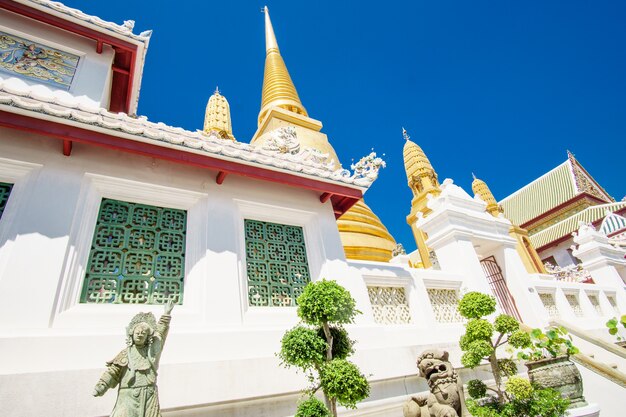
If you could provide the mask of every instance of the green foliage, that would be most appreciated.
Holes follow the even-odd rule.
[[[485,359],[489,357],[493,351],[491,343],[485,340],[477,340],[468,344],[467,348],[461,358],[461,363],[465,366],[469,368],[473,368],[479,365],[483,359]]]
[[[348,408],[356,408],[356,403],[366,398],[369,394],[370,387],[364,375],[361,374],[359,368],[355,365],[348,361],[343,359],[335,359],[323,365],[320,374],[321,383],[325,393],[332,398],[336,398],[338,403]]]
[[[469,292],[463,296],[463,298],[459,301],[458,308],[459,313],[464,317],[468,319],[477,319],[491,314],[495,312],[496,302],[495,297],[478,292]]]
[[[470,343],[477,340],[491,340],[493,335],[494,327],[487,320],[481,319],[470,319],[466,325],[466,330],[465,334],[466,342]]]
[[[519,329],[519,324],[517,320],[513,317],[505,314],[502,314],[495,318],[494,324],[494,328],[498,333],[509,334],[514,332]]]
[[[500,375],[505,377],[509,377],[517,374],[518,369],[516,363],[511,359],[506,358],[504,359],[498,359],[497,361],[500,372]]]
[[[469,394],[471,398],[477,399],[482,398],[486,395],[487,387],[482,380],[474,379],[467,382],[467,389]]]
[[[619,321],[619,323],[616,317],[613,318],[608,321],[607,320],[606,326],[608,330],[611,335],[616,336],[617,340],[620,341],[624,339],[618,334],[618,324],[621,324],[625,329],[626,327],[626,315],[622,315]]]
[[[317,326],[323,325],[323,323],[337,323],[339,324],[352,323],[356,315],[360,313],[355,307],[356,303],[348,291],[334,281],[320,280],[322,281],[308,283],[303,292],[297,299],[299,317],[306,323]]]
[[[301,326],[297,326],[285,333],[281,341],[281,350],[278,355],[282,362],[288,366],[295,366],[304,369],[308,369],[322,363],[325,359],[328,346],[324,338],[321,338],[316,330]]]
[[[297,411],[294,417],[332,417],[331,413],[323,402],[313,396],[302,402],[298,405]]]
[[[330,331],[333,338],[332,355],[333,358],[344,359],[353,353],[354,353],[353,347],[354,341],[349,339],[347,331],[343,327],[335,326],[331,326]],[[323,327],[320,327],[317,331],[317,335],[321,338],[325,340],[325,335]],[[326,348],[325,346],[323,354],[326,355]]]
[[[532,344],[530,335],[526,332],[522,330],[517,330],[508,337],[508,343],[512,346],[519,349],[531,347]]]
[[[336,416],[336,403],[356,409],[356,403],[367,397],[370,389],[368,381],[360,372],[357,366],[344,359],[353,353],[354,341],[349,338],[347,332],[340,324],[352,323],[356,315],[361,313],[355,308],[356,303],[348,291],[333,281],[323,280],[307,284],[297,301],[298,313],[304,324],[297,326],[285,333],[281,342],[281,350],[278,354],[284,366],[296,366],[306,371],[310,382],[314,387],[306,391],[311,397],[301,403],[298,407],[296,417],[321,417]],[[312,395],[321,388],[327,404],[330,404],[330,409]],[[330,332],[332,339],[327,337],[324,329]]]
[[[531,398],[533,393],[533,389],[529,380],[525,378],[517,376],[512,376],[506,381],[505,386],[506,392],[514,398],[518,400],[525,400]]]
[[[493,397],[486,401],[477,401],[473,399],[466,400],[466,404],[471,415],[475,417],[534,417],[538,416],[545,417],[561,417],[565,416],[569,401],[562,398],[558,391],[551,389],[539,389],[531,388],[530,394],[526,391],[528,397],[523,399],[514,397],[508,402],[501,404]]]
[[[526,360],[535,361],[543,359],[549,356],[553,358],[563,355],[572,355],[578,353],[579,349],[572,344],[571,337],[564,327],[552,327],[545,333],[540,329],[537,328],[532,330],[530,335],[531,339],[531,348],[529,352],[519,352],[518,357]]]

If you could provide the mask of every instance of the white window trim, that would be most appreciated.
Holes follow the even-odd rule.
[[[19,213],[22,209],[23,205],[27,199],[30,188],[28,183],[32,181],[32,178],[37,176],[38,170],[42,165],[27,162],[4,158],[0,158],[0,182],[8,183],[12,184],[11,192],[0,221],[0,247],[2,250],[0,253],[0,277],[9,260],[14,240],[10,238],[15,235],[18,226],[16,221]]]
[[[245,228],[244,223],[245,219],[255,220],[302,227],[304,238],[311,282],[316,281],[320,275],[325,257],[320,230],[318,216],[315,212],[302,210],[239,199],[234,199],[237,209],[236,219],[238,223],[236,228],[239,258],[239,273],[241,312],[245,324],[267,324],[267,319],[271,318],[276,324],[290,323],[297,319],[296,307],[269,307],[249,306],[248,301],[248,282],[246,262]]]
[[[201,291],[194,291],[194,285],[201,285],[202,279],[190,281],[189,274],[193,265],[201,260],[207,250],[206,227],[207,217],[202,202],[206,200],[206,194],[149,183],[134,181],[91,173],[86,173],[83,179],[76,209],[73,217],[68,244],[54,315],[51,321],[53,327],[82,327],[88,324],[93,327],[109,327],[124,324],[130,314],[149,309],[157,313],[163,308],[157,305],[135,304],[108,304],[80,303],[80,297],[98,215],[102,199],[107,198],[141,204],[187,210],[187,220],[184,289],[183,304],[176,307],[178,315],[189,316],[193,319],[201,320]]]

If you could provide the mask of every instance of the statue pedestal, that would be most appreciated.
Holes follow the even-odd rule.
[[[567,412],[568,417],[600,417],[600,405],[593,403],[587,405],[579,408],[568,409]]]

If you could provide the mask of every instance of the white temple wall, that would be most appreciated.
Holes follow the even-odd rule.
[[[98,54],[96,50],[96,41],[82,37],[54,27],[26,18],[4,10],[0,10],[0,30],[16,36],[21,37],[66,52],[79,56],[79,63],[68,93],[87,104],[98,107],[108,108],[112,73],[111,67],[114,59],[114,52],[111,46],[103,45],[102,53]],[[26,83],[30,85],[36,85],[42,83],[19,77]],[[9,78],[9,74],[0,72],[0,79]],[[50,86],[45,87],[54,90],[57,88]]]
[[[441,270],[412,269],[405,264],[345,261],[334,216],[329,203],[321,204],[317,193],[231,176],[217,186],[213,172],[114,151],[75,144],[71,157],[61,155],[61,142],[28,134],[0,129],[0,180],[15,184],[0,224],[0,292],[5,295],[0,306],[0,404],[17,416],[101,416],[111,412],[116,392],[110,392],[103,398],[93,398],[90,393],[106,362],[124,347],[124,330],[130,317],[140,311],[162,312],[160,306],[80,304],[78,299],[101,197],[186,209],[188,213],[184,303],[174,309],[172,328],[163,354],[159,383],[162,407],[171,411],[169,415],[193,415],[193,411],[238,402],[261,401],[261,414],[253,406],[237,416],[276,415],[281,406],[277,401],[307,386],[304,377],[293,370],[281,368],[276,356],[283,333],[298,322],[295,307],[248,307],[242,219],[251,218],[303,226],[312,279],[331,278],[349,288],[363,314],[347,329],[357,342],[354,360],[378,389],[368,401],[372,409],[387,409],[381,404],[414,392],[403,384],[416,378],[415,358],[422,350],[433,347],[449,350],[453,365],[460,366],[459,336],[463,333],[463,323],[455,308],[462,291],[490,291],[473,242],[469,238],[439,242]],[[610,306],[609,298],[617,289],[588,284],[559,283],[547,276],[528,278],[534,293],[521,291],[515,296],[541,307],[537,291],[552,291],[564,317],[575,317],[584,327],[598,329],[605,321],[582,297],[589,291],[596,293],[603,304]],[[514,249],[506,247],[496,257],[514,283],[525,278],[512,271],[524,270]],[[564,293],[578,291],[583,317],[573,314]]]

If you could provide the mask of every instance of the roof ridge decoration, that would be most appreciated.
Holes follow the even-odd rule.
[[[369,171],[367,175],[342,169],[335,169],[334,165],[328,163],[328,158],[305,149],[294,154],[265,149],[246,143],[223,140],[204,135],[202,131],[192,132],[179,127],[173,127],[160,122],[150,122],[146,116],[131,117],[124,113],[113,113],[81,100],[64,91],[53,91],[42,85],[30,86],[20,79],[13,77],[0,81],[0,109],[15,113],[17,108],[19,113],[29,112],[36,113],[28,116],[37,118],[36,114],[42,114],[58,123],[64,124],[68,121],[80,124],[87,129],[99,128],[110,131],[110,134],[118,136],[122,133],[126,135],[157,145],[166,144],[175,146],[184,151],[206,154],[228,159],[236,159],[246,163],[265,165],[269,169],[276,168],[288,171],[298,175],[305,175],[355,186],[361,188],[368,188],[377,177],[378,170]]]
[[[577,194],[586,193],[605,201],[610,202],[616,201],[595,181],[595,180],[584,168],[571,152],[567,150],[568,160],[577,192]]]
[[[134,34],[133,31],[135,23],[133,20],[127,20],[121,25],[111,22],[106,21],[96,16],[90,15],[85,13],[80,10],[67,6],[59,2],[47,0],[16,0],[20,3],[25,4],[31,4],[44,7],[65,15],[94,25],[99,27],[127,37],[137,41],[145,43],[149,41],[153,30],[144,31],[139,34]]]

